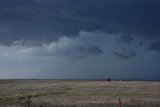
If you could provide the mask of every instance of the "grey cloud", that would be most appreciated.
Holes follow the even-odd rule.
[[[87,50],[88,52],[96,55],[97,54],[103,53],[103,51],[97,46],[92,46],[94,47],[89,47]]]
[[[78,49],[82,52],[89,53],[94,55],[103,53],[103,51],[97,46],[89,46],[87,47],[81,47]]]
[[[8,47],[6,46],[1,46],[1,48],[4,52],[0,55],[3,57],[8,57],[23,58],[27,58],[36,57],[40,58],[51,57],[60,57],[74,59],[84,59],[93,55],[95,55],[102,54],[103,52],[100,48],[100,47],[94,44],[97,44],[93,42],[89,42],[92,38],[89,34],[88,39],[82,34],[80,34],[79,37],[68,37],[64,36],[60,38],[59,39],[58,41],[50,42],[51,43],[46,43],[42,45],[38,46],[31,46],[27,45],[28,43],[29,42],[29,44],[33,42],[31,41],[26,43],[23,40],[15,41],[14,44]],[[85,43],[84,40],[89,41]],[[4,51],[5,50],[7,51]]]
[[[141,41],[138,43],[138,45],[143,46],[147,46],[147,44]]]
[[[102,1],[96,0],[82,0],[78,1],[72,0],[44,0],[46,1],[38,0],[7,0],[0,0],[0,44],[7,45],[12,45],[13,42],[21,39],[26,40],[40,41],[42,44],[47,42],[56,41],[60,36],[58,35],[64,35],[68,37],[74,36],[78,36],[79,31],[83,30],[92,32],[93,31],[98,31],[110,33],[130,33],[139,34],[144,37],[148,37],[152,39],[155,38],[159,38],[160,30],[159,32],[160,19],[159,14],[160,6],[159,8],[160,0],[149,1],[151,0],[121,0],[123,1],[117,0],[100,0]],[[130,42],[133,40],[130,38],[126,39],[121,40],[126,42]]]
[[[114,55],[118,56],[120,58],[125,59],[129,59],[135,57],[137,54],[136,53],[132,51],[127,51],[129,52],[125,51],[127,52],[114,52]]]
[[[159,53],[149,52],[145,50],[144,46],[134,45],[135,43],[139,44],[139,41],[142,41],[147,44],[151,42],[144,39],[135,38],[132,44],[121,43],[117,43],[117,39],[121,36],[118,34],[108,34],[101,32],[90,32],[82,31],[76,36],[72,37],[64,36],[60,36],[56,41],[46,42],[41,45],[34,45],[34,41],[26,41],[22,40],[14,41],[12,45],[8,46],[0,45],[0,74],[1,72],[0,78],[39,78],[66,79],[66,78],[71,79],[99,79],[106,78],[106,76],[111,77],[117,79],[117,78],[128,79],[159,79],[159,72],[160,66],[159,68],[160,61],[156,61],[159,59]],[[28,44],[33,44],[31,46]]]
[[[128,34],[122,34],[119,39],[118,41],[120,42],[129,43],[130,43],[134,40],[132,36]]]
[[[160,54],[160,42],[153,42],[149,44],[148,49],[149,50],[158,51]]]
[[[78,36],[78,34],[80,30],[84,30],[89,31],[98,30],[99,25],[96,21],[83,19],[84,18],[78,18],[69,16],[63,13],[59,15],[56,11],[56,10],[58,10],[53,8],[52,12],[52,8],[42,7],[43,9],[40,7],[31,6],[23,7],[12,6],[7,8],[3,7],[2,7],[0,15],[0,37],[4,39],[0,39],[0,44],[7,45],[11,45],[15,41],[21,40],[28,41],[34,41],[44,43],[48,42],[55,41],[59,38],[60,38],[60,35],[64,35],[70,37],[74,36]],[[72,13],[72,10],[68,10],[71,11]]]

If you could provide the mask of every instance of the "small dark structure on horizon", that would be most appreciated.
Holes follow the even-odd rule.
[[[109,82],[113,80],[111,78],[107,78],[107,82],[108,80]]]

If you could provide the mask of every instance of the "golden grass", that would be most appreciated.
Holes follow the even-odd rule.
[[[27,102],[28,95],[30,95],[32,104],[35,107],[40,107],[38,106],[42,105],[45,107],[63,107],[61,106],[70,107],[117,107],[118,102],[118,98],[121,98],[123,107],[160,107],[160,82],[142,81],[121,81],[123,82],[115,81],[110,82],[104,81],[68,81],[62,80],[64,81],[52,80],[1,80],[0,83],[0,107],[12,107],[8,105],[11,104],[17,105],[14,107],[25,107],[25,106]]]

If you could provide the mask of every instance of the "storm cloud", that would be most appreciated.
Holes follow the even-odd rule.
[[[70,36],[78,36],[78,33],[83,30],[92,32],[93,31],[100,31],[108,33],[121,33],[128,34],[132,33],[138,35],[148,38],[159,38],[160,30],[159,32],[160,22],[160,11],[159,13],[160,8],[159,6],[160,2],[157,0],[152,1],[148,0],[121,0],[123,1],[117,0],[107,0],[109,1],[103,0],[100,1],[96,0],[83,0],[79,1],[71,0],[49,0],[45,1],[37,0],[26,0],[28,1],[22,0],[0,0],[0,44],[11,45],[15,41],[22,40],[37,41],[38,43],[45,42],[49,42],[52,40],[57,40],[60,35]],[[132,38],[127,37],[125,40],[123,35],[121,41],[128,42],[132,41]]]
[[[132,36],[131,35],[123,34],[122,34],[119,39],[118,41],[120,42],[129,43],[130,43],[134,40]]]
[[[120,53],[116,52],[113,54],[119,57],[124,59],[128,59],[136,56],[136,53],[134,52],[128,52]]]
[[[54,78],[59,79],[63,78],[78,79],[100,79],[108,77],[127,79],[159,79],[160,71],[159,62],[160,56],[160,5],[160,1],[158,0],[150,1],[152,0],[76,0],[4,0],[0,0],[0,74],[1,72],[0,78]]]
[[[148,49],[149,50],[158,51],[160,54],[160,42],[153,42],[149,44]]]
[[[90,57],[88,56],[93,55],[101,54],[104,52],[94,43],[87,43],[83,42],[84,37],[80,35],[80,37],[68,38],[64,36],[65,37],[59,38],[59,40],[58,41],[49,43],[48,44],[44,44],[41,46],[32,46],[24,45],[22,40],[16,41],[13,43],[15,44],[8,47],[9,46],[1,46],[1,50],[3,50],[2,57],[14,57],[18,58],[25,57],[68,57],[72,59],[76,58],[75,59]],[[90,37],[91,39],[93,38],[91,37]],[[88,41],[87,39],[86,41]]]

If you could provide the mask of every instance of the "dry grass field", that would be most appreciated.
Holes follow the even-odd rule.
[[[146,81],[114,81],[110,82],[106,81],[93,81],[67,80],[0,80],[0,107],[27,107],[28,97],[29,95],[30,97],[31,107],[119,107],[118,102],[118,98],[121,98],[122,106],[123,107],[160,107],[160,82]]]

